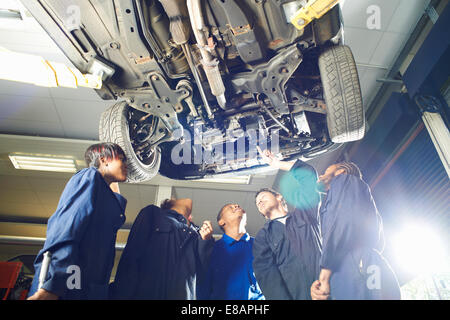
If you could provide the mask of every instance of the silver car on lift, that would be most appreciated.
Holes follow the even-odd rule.
[[[343,44],[343,27],[339,5],[333,5],[336,0],[92,0],[22,0],[22,2],[77,68],[82,72],[100,71],[104,77],[103,87],[97,91],[102,99],[118,101],[102,113],[99,135],[102,141],[117,142],[125,151],[129,159],[128,182],[139,182],[151,179],[158,173],[172,179],[196,179],[207,176],[255,172],[264,165],[252,146],[262,143],[271,147],[276,144],[278,156],[284,160],[315,157],[330,151],[343,143],[362,139],[365,129],[364,112],[357,70],[350,48]],[[312,5],[329,6],[321,16],[309,21],[298,16],[299,11],[308,14]]]

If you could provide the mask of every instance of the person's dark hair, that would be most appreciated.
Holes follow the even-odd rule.
[[[360,179],[362,179],[362,174],[359,168],[355,163],[351,162],[341,162],[336,164],[337,166],[337,170],[342,169],[344,170],[346,174],[352,175],[357,177]]]
[[[126,156],[122,148],[118,145],[114,143],[105,142],[103,143],[94,144],[88,147],[85,153],[85,160],[87,167],[94,167],[98,169],[101,163],[101,158],[108,160],[118,159],[121,155],[123,157],[123,161],[126,161]]]
[[[224,232],[225,232],[224,228],[218,223],[219,221],[222,217],[223,212],[226,207],[230,205],[231,204],[227,204],[225,205],[220,209],[218,214],[217,217],[217,222],[220,229]]]
[[[165,199],[165,200],[161,202],[160,208],[163,210],[167,210],[172,209],[175,204],[176,199]]]

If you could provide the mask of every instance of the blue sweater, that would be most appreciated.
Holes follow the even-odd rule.
[[[264,298],[254,276],[252,264],[253,260],[252,248],[254,239],[247,234],[243,235],[238,241],[224,234],[222,238],[215,243],[211,257],[211,261],[204,282],[199,285],[199,298],[211,300],[262,300]]]

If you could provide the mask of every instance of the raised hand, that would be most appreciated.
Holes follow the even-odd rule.
[[[285,171],[289,171],[292,167],[294,165],[295,161],[282,161],[277,158],[270,150],[266,149],[267,150],[263,150],[258,146],[257,145],[257,150],[260,155],[265,163],[272,167],[276,169],[280,169]]]
[[[278,169],[279,168],[278,165],[279,161],[271,151],[267,149],[263,150],[258,146],[257,145],[257,150],[261,157],[262,157],[263,161],[269,165]]]
[[[210,221],[204,221],[199,231],[200,235],[203,240],[208,240],[212,238],[213,233],[213,229],[212,225]]]

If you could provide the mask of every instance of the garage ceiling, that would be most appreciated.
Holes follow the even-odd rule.
[[[98,124],[101,112],[114,102],[101,100],[92,89],[44,88],[25,84],[0,80],[0,134],[0,184],[0,235],[38,237],[45,237],[45,221],[54,211],[63,188],[70,175],[57,173],[15,170],[6,155],[12,152],[36,152],[56,155],[61,154],[72,156],[82,162],[84,149],[98,139]],[[381,84],[375,80],[385,77],[413,30],[430,0],[345,0],[342,7],[345,26],[345,41],[352,49],[357,63],[365,107],[369,106]],[[172,195],[179,197],[188,197],[194,200],[194,221],[199,223],[206,218],[215,222],[216,213],[225,203],[236,202],[245,208],[248,214],[248,231],[254,236],[264,222],[256,210],[253,193],[262,187],[273,186],[277,179],[276,172],[271,171],[264,175],[253,176],[250,185],[228,185],[175,181],[159,176],[149,182],[135,185],[121,184],[121,190],[128,200],[126,228],[131,225],[140,209],[155,201],[159,185],[172,186]],[[13,51],[40,55],[48,60],[73,66],[31,16],[23,20],[0,19],[0,46]],[[311,162],[321,172],[340,155],[336,152]],[[17,252],[17,247],[0,246],[0,259],[4,259],[13,252]],[[368,29],[368,24],[379,9],[380,29]],[[119,237],[118,242],[125,242],[127,234],[125,229]],[[218,227],[214,232],[219,233]]]

